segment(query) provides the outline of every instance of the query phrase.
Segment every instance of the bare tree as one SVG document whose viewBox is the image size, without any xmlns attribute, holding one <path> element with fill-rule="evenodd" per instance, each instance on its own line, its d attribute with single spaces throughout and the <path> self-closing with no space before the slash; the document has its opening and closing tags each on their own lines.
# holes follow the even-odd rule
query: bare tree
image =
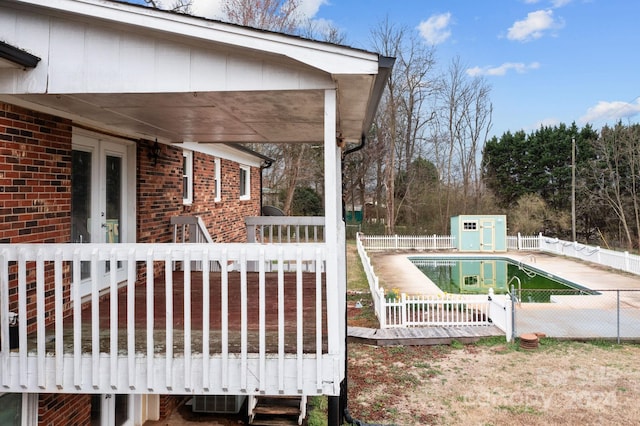
<svg viewBox="0 0 640 426">
<path fill-rule="evenodd" d="M 302 19 L 299 14 L 299 10 L 300 0 L 224 0 L 222 10 L 229 22 L 251 27 L 292 34 L 299 28 Z"/>
<path fill-rule="evenodd" d="M 634 194 L 628 192 L 629 186 L 627 178 L 631 169 L 628 156 L 629 152 L 629 138 L 623 125 L 619 123 L 613 128 L 606 126 L 602 128 L 600 137 L 595 143 L 595 157 L 590 168 L 591 176 L 589 176 L 590 184 L 586 189 L 596 198 L 603 202 L 612 210 L 619 221 L 619 225 L 622 229 L 627 248 L 632 250 L 633 246 L 632 226 L 630 221 L 634 214 L 629 212 L 629 203 Z M 635 177 L 630 181 L 635 183 Z"/>
<path fill-rule="evenodd" d="M 385 180 L 385 197 L 386 213 L 385 230 L 387 234 L 393 234 L 395 230 L 395 180 L 396 158 L 396 146 L 398 142 L 397 122 L 396 120 L 398 108 L 398 91 L 397 82 L 392 75 L 387 82 L 387 89 L 386 94 L 382 100 L 378 115 L 379 122 L 377 126 L 379 142 L 388 149 L 384 168 Z M 387 19 L 371 32 L 375 50 L 386 56 L 396 57 L 400 54 L 405 30 L 395 26 Z"/>
<path fill-rule="evenodd" d="M 481 189 L 478 162 L 480 152 L 488 136 L 491 126 L 492 107 L 489 98 L 490 88 L 483 79 L 469 77 L 459 58 L 455 58 L 450 64 L 437 96 L 437 109 L 438 115 L 432 126 L 432 139 L 436 156 L 435 160 L 441 172 L 444 185 L 442 191 L 441 220 L 446 221 L 455 213 L 466 213 L 468 200 L 474 195 L 476 208 L 479 203 L 479 194 L 472 193 Z M 462 203 L 453 203 L 459 199 Z"/>
<path fill-rule="evenodd" d="M 165 2 L 161 0 L 145 0 L 146 4 L 153 8 L 169 10 L 176 12 L 188 14 L 192 13 L 191 12 L 192 0 L 172 0 L 169 4 L 169 6 L 165 6 Z"/>
<path fill-rule="evenodd" d="M 422 193 L 420 186 L 431 183 L 421 182 L 420 168 L 412 166 L 417 159 L 426 157 L 425 149 L 427 124 L 435 117 L 429 103 L 436 91 L 437 79 L 435 75 L 435 48 L 427 46 L 418 38 L 416 33 L 390 23 L 388 19 L 380 24 L 372 33 L 374 49 L 382 54 L 396 58 L 394 69 L 387 85 L 387 91 L 379 109 L 377 122 L 378 136 L 386 138 L 388 148 L 384 166 L 386 180 L 387 233 L 393 233 L 396 224 L 405 209 L 409 212 L 415 212 L 421 204 L 413 192 Z M 396 188 L 398 176 L 402 176 L 402 187 L 400 191 Z"/>
</svg>

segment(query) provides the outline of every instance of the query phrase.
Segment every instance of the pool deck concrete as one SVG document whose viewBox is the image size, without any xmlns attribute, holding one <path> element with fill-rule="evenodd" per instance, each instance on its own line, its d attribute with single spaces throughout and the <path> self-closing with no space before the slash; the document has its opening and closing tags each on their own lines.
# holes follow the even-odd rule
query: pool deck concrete
<svg viewBox="0 0 640 426">
<path fill-rule="evenodd" d="M 380 280 L 380 285 L 389 290 L 393 289 L 405 294 L 435 294 L 439 292 L 438 288 L 408 260 L 409 256 L 439 257 L 453 255 L 457 257 L 485 255 L 505 257 L 522 264 L 574 283 L 592 290 L 601 290 L 601 294 L 584 296 L 553 296 L 553 303 L 523 303 L 516 306 L 516 334 L 539 332 L 555 338 L 582 339 L 617 339 L 640 340 L 640 276 L 610 269 L 586 262 L 549 254 L 536 252 L 478 253 L 426 252 L 408 251 L 406 252 L 369 252 L 374 269 Z M 398 341 L 407 341 L 404 337 L 398 337 Z M 379 330 L 376 334 L 383 336 L 383 331 Z M 389 339 L 395 339 L 390 334 Z M 441 334 L 441 329 L 436 334 Z"/>
</svg>

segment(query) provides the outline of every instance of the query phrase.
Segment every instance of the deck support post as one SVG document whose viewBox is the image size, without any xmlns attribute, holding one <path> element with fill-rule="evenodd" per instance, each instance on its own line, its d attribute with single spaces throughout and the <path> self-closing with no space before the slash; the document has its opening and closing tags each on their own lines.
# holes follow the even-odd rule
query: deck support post
<svg viewBox="0 0 640 426">
<path fill-rule="evenodd" d="M 328 396 L 328 413 L 327 426 L 342 426 L 342 417 L 340 411 L 340 396 Z"/>
</svg>

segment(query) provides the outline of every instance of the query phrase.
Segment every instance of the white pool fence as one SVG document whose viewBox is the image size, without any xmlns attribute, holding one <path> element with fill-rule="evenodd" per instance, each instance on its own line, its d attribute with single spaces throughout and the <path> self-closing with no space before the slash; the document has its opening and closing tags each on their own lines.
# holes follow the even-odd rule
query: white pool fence
<svg viewBox="0 0 640 426">
<path fill-rule="evenodd" d="M 375 236 L 358 233 L 356 238 L 358 250 L 370 287 L 374 306 L 381 328 L 427 326 L 484 326 L 492 324 L 504 331 L 508 341 L 516 331 L 510 295 L 449 295 L 443 294 L 432 296 L 410 296 L 393 292 L 387 292 L 380 286 L 367 251 L 410 250 L 455 250 L 454 237 L 441 235 L 419 236 L 388 235 L 382 236 Z M 541 234 L 534 236 L 519 235 L 507 237 L 508 250 L 542 252 L 578 259 L 634 274 L 640 275 L 640 256 L 625 251 L 621 252 L 548 237 Z M 620 341 L 620 322 L 621 308 L 615 311 L 618 318 L 615 335 Z"/>
<path fill-rule="evenodd" d="M 518 233 L 514 236 L 507 236 L 507 250 L 543 252 L 570 257 L 598 264 L 615 269 L 635 274 L 640 276 L 640 256 L 624 251 L 617 251 L 603 248 L 599 246 L 592 246 L 545 236 L 541 234 L 530 236 L 524 236 Z M 456 250 L 455 239 L 452 235 L 429 235 L 425 236 L 405 235 L 365 235 L 358 232 L 357 239 L 365 250 L 373 251 L 384 250 Z"/>
</svg>

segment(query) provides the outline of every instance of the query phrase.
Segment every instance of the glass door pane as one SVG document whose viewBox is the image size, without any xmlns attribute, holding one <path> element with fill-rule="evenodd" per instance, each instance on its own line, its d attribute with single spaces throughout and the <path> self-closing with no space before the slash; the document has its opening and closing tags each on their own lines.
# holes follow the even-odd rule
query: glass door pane
<svg viewBox="0 0 640 426">
<path fill-rule="evenodd" d="M 76 243 L 91 243 L 91 237 L 92 176 L 92 153 L 88 151 L 72 150 L 72 163 L 71 182 L 72 192 L 71 215 L 71 242 Z M 81 278 L 85 279 L 90 277 L 90 263 L 85 261 L 81 263 Z"/>
<path fill-rule="evenodd" d="M 120 243 L 120 228 L 122 217 L 122 158 L 117 156 L 106 155 L 105 180 L 106 185 L 105 198 L 105 223 L 103 224 L 105 231 L 105 242 L 110 243 Z M 106 262 L 106 272 L 109 272 L 111 267 L 110 262 Z M 118 267 L 122 266 L 119 263 Z"/>
<path fill-rule="evenodd" d="M 129 405 L 129 401 L 130 395 L 124 394 L 115 394 L 115 426 L 121 426 L 127 424 L 129 417 L 130 408 Z"/>
</svg>

